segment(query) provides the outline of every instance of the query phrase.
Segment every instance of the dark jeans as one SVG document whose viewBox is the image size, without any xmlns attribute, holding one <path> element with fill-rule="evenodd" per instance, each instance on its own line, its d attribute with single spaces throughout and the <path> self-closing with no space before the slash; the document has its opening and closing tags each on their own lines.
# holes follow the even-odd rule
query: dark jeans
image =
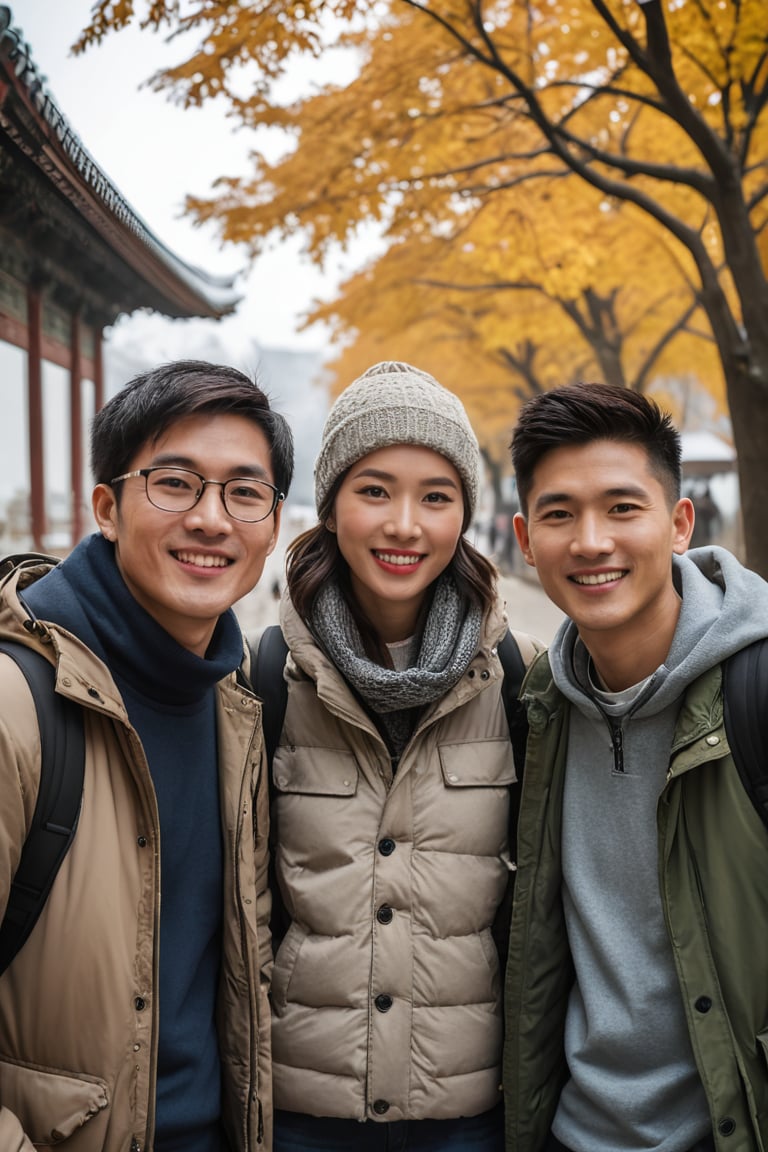
<svg viewBox="0 0 768 1152">
<path fill-rule="evenodd" d="M 381 1122 L 315 1117 L 304 1114 L 276 1110 L 274 1122 L 274 1152 L 504 1152 L 504 1123 L 503 1106 L 499 1106 L 476 1117 L 442 1120 L 430 1120 Z"/>
<path fill-rule="evenodd" d="M 715 1147 L 713 1135 L 708 1135 L 700 1140 L 687 1151 L 690 1152 L 715 1152 Z M 564 1145 L 550 1132 L 544 1152 L 570 1152 L 570 1150 Z"/>
</svg>

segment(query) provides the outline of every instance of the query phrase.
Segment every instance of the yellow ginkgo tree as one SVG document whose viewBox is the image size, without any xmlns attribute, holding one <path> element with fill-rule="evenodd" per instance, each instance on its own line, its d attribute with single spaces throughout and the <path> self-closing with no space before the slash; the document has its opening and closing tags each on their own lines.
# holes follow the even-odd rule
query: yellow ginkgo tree
<svg viewBox="0 0 768 1152">
<path fill-rule="evenodd" d="M 81 46 L 137 16 L 147 24 L 197 32 L 198 48 L 156 81 L 192 104 L 217 96 L 229 101 L 234 116 L 246 126 L 284 129 L 294 147 L 275 163 L 256 153 L 250 178 L 220 181 L 212 199 L 188 201 L 198 219 L 214 221 L 224 240 L 245 244 L 255 256 L 270 235 L 302 232 L 310 256 L 321 261 L 333 244 L 346 241 L 362 223 L 377 220 L 389 244 L 410 243 L 417 237 L 449 235 L 458 218 L 497 198 L 517 206 L 499 243 L 524 238 L 525 203 L 553 181 L 593 189 L 598 204 L 619 205 L 644 223 L 644 235 L 666 236 L 665 264 L 679 316 L 691 308 L 684 338 L 704 315 L 719 360 L 738 454 L 747 560 L 768 576 L 768 514 L 765 509 L 768 427 L 768 287 L 765 265 L 768 192 L 768 6 L 764 0 L 304 0 L 296 3 L 154 0 L 136 13 L 132 1 L 99 0 Z M 321 54 L 332 33 L 360 57 L 356 78 L 344 87 L 329 86 L 307 98 L 283 106 L 274 83 L 298 53 Z M 574 253 L 566 231 L 546 225 L 543 207 L 534 229 L 544 256 L 539 287 L 545 297 L 584 302 L 586 286 L 576 255 L 558 269 L 550 258 L 555 246 Z M 606 277 L 591 292 L 645 291 L 646 277 L 624 261 L 612 286 Z M 586 244 L 595 250 L 607 244 L 607 220 L 597 208 Z M 463 281 L 468 292 L 492 269 L 477 262 Z M 524 269 L 517 264 L 510 279 L 518 281 Z"/>
<path fill-rule="evenodd" d="M 573 239 L 590 222 L 581 197 L 555 206 L 566 243 L 554 246 L 550 262 L 546 247 L 518 221 L 512 243 L 509 224 L 499 213 L 504 199 L 497 197 L 446 235 L 417 234 L 389 247 L 386 253 L 343 285 L 335 300 L 317 307 L 308 320 L 329 323 L 343 351 L 333 365 L 336 389 L 345 385 L 375 357 L 413 359 L 461 395 L 467 403 L 492 477 L 509 470 L 508 436 L 519 402 L 531 393 L 578 379 L 603 379 L 636 389 L 659 388 L 660 381 L 709 377 L 716 404 L 723 401 L 722 382 L 714 346 L 691 293 L 670 260 L 664 240 L 642 228 L 610 230 L 612 244 L 596 247 Z M 615 275 L 630 265 L 644 284 L 621 285 Z"/>
</svg>

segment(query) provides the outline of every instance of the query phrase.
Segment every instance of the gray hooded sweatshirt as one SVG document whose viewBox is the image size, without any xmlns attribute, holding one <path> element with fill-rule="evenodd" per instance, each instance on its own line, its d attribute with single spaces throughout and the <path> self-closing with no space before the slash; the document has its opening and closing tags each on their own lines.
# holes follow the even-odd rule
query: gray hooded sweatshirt
<svg viewBox="0 0 768 1152">
<path fill-rule="evenodd" d="M 722 548 L 706 547 L 673 559 L 673 577 L 683 603 L 668 658 L 647 681 L 620 694 L 603 693 L 593 687 L 589 672 L 589 657 L 571 621 L 563 623 L 549 651 L 555 683 L 572 704 L 563 808 L 562 844 L 565 918 L 577 977 L 568 1005 L 565 1042 L 570 1079 L 564 1087 L 553 1127 L 556 1137 L 575 1152 L 625 1152 L 654 1149 L 660 1152 L 684 1152 L 712 1128 L 689 1040 L 682 999 L 664 921 L 658 880 L 656 808 L 665 781 L 674 729 L 683 694 L 696 677 L 768 632 L 768 585 Z"/>
</svg>

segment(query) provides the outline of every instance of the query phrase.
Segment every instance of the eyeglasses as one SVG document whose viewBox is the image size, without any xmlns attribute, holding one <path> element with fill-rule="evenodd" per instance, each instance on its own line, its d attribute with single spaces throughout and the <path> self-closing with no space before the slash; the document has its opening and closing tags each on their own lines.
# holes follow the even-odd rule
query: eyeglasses
<svg viewBox="0 0 768 1152">
<path fill-rule="evenodd" d="M 207 486 L 219 486 L 224 507 L 229 516 L 239 521 L 250 523 L 262 521 L 274 512 L 279 502 L 285 498 L 283 493 L 270 483 L 253 478 L 237 477 L 224 482 L 209 480 L 194 471 L 175 467 L 152 467 L 135 470 L 110 480 L 110 486 L 134 477 L 144 477 L 146 494 L 151 504 L 160 510 L 176 513 L 189 511 L 199 502 Z"/>
</svg>

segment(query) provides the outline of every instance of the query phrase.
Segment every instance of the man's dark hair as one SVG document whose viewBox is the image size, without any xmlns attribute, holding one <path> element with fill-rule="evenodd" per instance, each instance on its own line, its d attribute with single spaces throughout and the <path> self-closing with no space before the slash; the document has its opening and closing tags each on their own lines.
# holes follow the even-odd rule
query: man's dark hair
<svg viewBox="0 0 768 1152">
<path fill-rule="evenodd" d="M 521 512 L 527 517 L 529 496 L 533 483 L 535 468 L 546 453 L 558 447 L 584 445 L 600 439 L 637 444 L 646 450 L 651 470 L 665 489 L 670 507 L 679 499 L 681 490 L 681 440 L 670 415 L 662 411 L 656 403 L 640 393 L 623 387 L 596 383 L 578 383 L 557 388 L 529 399 L 520 410 L 510 446 Z"/>
<path fill-rule="evenodd" d="M 94 416 L 91 428 L 91 466 L 95 483 L 109 483 L 111 479 L 128 471 L 135 456 L 144 444 L 155 442 L 169 426 L 186 417 L 202 414 L 229 414 L 242 416 L 259 425 L 268 441 L 275 485 L 286 496 L 293 476 L 293 438 L 288 424 L 283 416 L 271 409 L 269 399 L 257 384 L 235 368 L 193 360 L 185 360 L 166 364 L 135 376 Z"/>
</svg>

